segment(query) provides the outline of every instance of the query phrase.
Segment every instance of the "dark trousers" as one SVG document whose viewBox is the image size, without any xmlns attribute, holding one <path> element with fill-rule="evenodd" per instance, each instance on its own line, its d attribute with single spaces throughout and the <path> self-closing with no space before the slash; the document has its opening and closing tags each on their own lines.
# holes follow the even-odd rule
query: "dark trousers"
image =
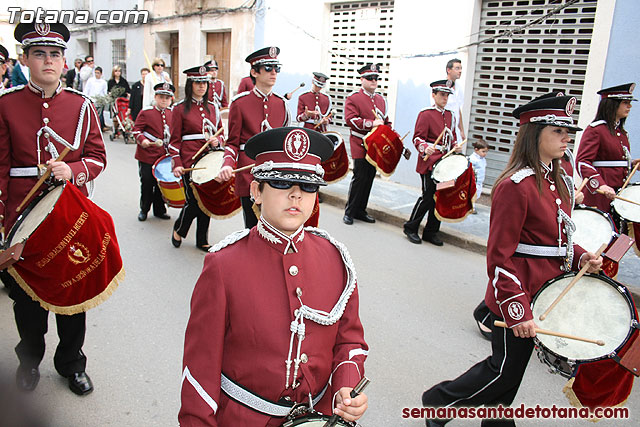
<svg viewBox="0 0 640 427">
<path fill-rule="evenodd" d="M 468 371 L 452 381 L 445 381 L 432 387 L 423 393 L 422 398 L 423 406 L 432 407 L 459 407 L 496 406 L 500 404 L 507 406 L 511 405 L 516 395 L 534 347 L 533 340 L 529 338 L 517 338 L 509 328 L 501 328 L 493 326 L 494 320 L 503 320 L 491 312 L 492 346 L 492 355 L 472 367 Z M 482 426 L 501 425 L 515 425 L 514 421 L 483 420 Z"/>
<path fill-rule="evenodd" d="M 140 208 L 141 212 L 148 213 L 152 205 L 153 207 L 153 214 L 156 216 L 160 216 L 166 214 L 167 210 L 159 187 L 157 181 L 152 172 L 152 165 L 139 161 L 139 174 L 141 186 Z"/>
<path fill-rule="evenodd" d="M 209 216 L 201 210 L 193 193 L 193 190 L 189 184 L 190 180 L 187 175 L 183 175 L 183 180 L 185 192 L 185 204 L 180 213 L 174 225 L 174 229 L 182 238 L 186 238 L 191 225 L 192 221 L 197 218 L 196 231 L 196 246 L 203 246 L 208 244 L 208 232 L 210 220 Z"/>
<path fill-rule="evenodd" d="M 422 195 L 418 199 L 415 204 L 409 219 L 404 225 L 405 230 L 410 232 L 417 233 L 421 222 L 428 211 L 427 222 L 423 232 L 423 237 L 434 234 L 439 231 L 441 223 L 435 215 L 435 202 L 434 197 L 436 189 L 436 184 L 431 177 L 431 170 L 426 174 L 421 174 Z"/>
<path fill-rule="evenodd" d="M 376 168 L 369 163 L 365 158 L 360 159 L 354 159 L 353 166 L 353 174 L 349 190 L 348 200 L 345 209 L 345 215 L 351 217 L 356 217 L 365 215 L 368 202 L 372 186 L 376 173 Z"/>
<path fill-rule="evenodd" d="M 42 308 L 38 303 L 29 297 L 5 270 L 0 273 L 0 277 L 10 290 L 9 296 L 14 300 L 14 314 L 17 328 L 20 337 L 20 341 L 15 350 L 21 365 L 27 368 L 33 368 L 38 367 L 45 353 L 45 335 L 48 330 L 48 311 Z M 74 315 L 66 315 L 56 314 L 56 322 L 59 341 L 54 357 L 54 366 L 59 374 L 66 377 L 85 370 L 86 364 L 86 357 L 82 351 L 86 328 L 86 313 L 82 312 Z"/>
<path fill-rule="evenodd" d="M 253 206 L 254 202 L 252 201 L 250 197 L 241 197 L 241 205 L 242 205 L 245 228 L 252 229 L 258 222 L 258 218 L 253 210 Z"/>
<path fill-rule="evenodd" d="M 483 299 L 474 310 L 473 313 L 474 319 L 490 329 L 491 327 L 490 322 L 491 312 Z"/>
</svg>

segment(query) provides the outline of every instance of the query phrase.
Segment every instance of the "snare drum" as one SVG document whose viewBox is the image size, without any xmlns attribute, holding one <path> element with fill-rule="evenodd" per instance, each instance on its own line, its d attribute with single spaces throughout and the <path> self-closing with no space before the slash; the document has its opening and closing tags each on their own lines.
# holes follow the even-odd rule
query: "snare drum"
<svg viewBox="0 0 640 427">
<path fill-rule="evenodd" d="M 172 171 L 171 164 L 171 157 L 167 155 L 157 160 L 152 167 L 152 172 L 157 181 L 164 200 L 169 207 L 178 208 L 182 208 L 185 203 L 185 195 L 182 177 L 175 177 Z"/>
<path fill-rule="evenodd" d="M 366 160 L 375 167 L 383 176 L 388 177 L 394 172 L 404 151 L 404 147 L 399 135 L 390 127 L 384 124 L 374 127 L 363 139 L 366 150 Z"/>
<path fill-rule="evenodd" d="M 583 206 L 577 206 L 574 210 L 571 216 L 572 221 L 576 224 L 576 229 L 573 235 L 573 242 L 588 251 L 594 253 L 605 243 L 609 245 L 616 235 L 617 235 L 614 224 L 610 216 L 596 208 Z"/>
<path fill-rule="evenodd" d="M 228 181 L 220 183 L 214 180 L 218 175 L 222 167 L 223 161 L 224 151 L 217 150 L 206 154 L 197 161 L 193 166 L 195 168 L 205 168 L 200 170 L 193 170 L 191 173 L 191 186 L 199 206 L 204 213 L 214 218 L 221 219 L 229 217 L 240 211 L 241 207 L 240 199 L 235 195 L 234 185 L 235 179 L 233 178 Z"/>
<path fill-rule="evenodd" d="M 7 246 L 10 247 L 19 243 L 25 243 L 45 219 L 51 214 L 65 187 L 63 184 L 46 190 L 29 205 L 27 209 L 20 215 L 11 229 L 7 239 Z"/>
<path fill-rule="evenodd" d="M 442 158 L 435 163 L 432 172 L 432 179 L 437 183 L 441 183 L 454 180 L 461 176 L 469 167 L 469 162 L 466 156 L 460 153 L 456 153 L 444 158 Z"/>
<path fill-rule="evenodd" d="M 317 413 L 312 414 L 308 414 L 285 422 L 281 427 L 324 427 L 331 417 Z M 339 418 L 335 425 L 341 427 L 352 427 L 357 425 Z"/>
<path fill-rule="evenodd" d="M 532 306 L 533 317 L 540 328 L 556 331 L 592 339 L 604 340 L 604 346 L 547 335 L 537 334 L 534 339 L 539 359 L 550 367 L 552 372 L 570 378 L 579 364 L 606 359 L 620 350 L 630 338 L 634 330 L 631 325 L 633 321 L 637 320 L 630 294 L 626 288 L 605 276 L 601 275 L 585 274 L 575 286 L 563 298 L 544 320 L 540 322 L 539 317 L 552 303 L 576 275 L 568 273 L 548 281 L 533 299 Z"/>
<path fill-rule="evenodd" d="M 625 220 L 636 223 L 640 223 L 640 206 L 615 198 L 611 204 L 618 215 Z M 618 192 L 618 196 L 640 203 L 640 183 L 629 184 L 625 189 Z"/>
</svg>

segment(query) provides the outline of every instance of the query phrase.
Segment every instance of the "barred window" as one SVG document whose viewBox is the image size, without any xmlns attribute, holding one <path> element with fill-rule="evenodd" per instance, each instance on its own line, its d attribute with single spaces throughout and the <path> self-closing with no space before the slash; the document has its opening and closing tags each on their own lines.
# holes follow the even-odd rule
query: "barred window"
<svg viewBox="0 0 640 427">
<path fill-rule="evenodd" d="M 122 75 L 125 79 L 127 74 L 126 67 L 126 39 L 119 39 L 117 40 L 112 40 L 112 65 L 114 68 L 117 64 L 121 67 L 122 71 Z"/>
</svg>

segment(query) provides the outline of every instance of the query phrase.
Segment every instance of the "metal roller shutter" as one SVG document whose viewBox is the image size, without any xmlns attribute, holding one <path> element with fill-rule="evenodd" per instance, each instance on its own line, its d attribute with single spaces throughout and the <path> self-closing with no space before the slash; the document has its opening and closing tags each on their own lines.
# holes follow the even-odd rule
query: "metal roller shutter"
<svg viewBox="0 0 640 427">
<path fill-rule="evenodd" d="M 573 117 L 578 118 L 595 16 L 597 0 L 580 0 L 541 22 L 515 32 L 512 36 L 482 43 L 478 47 L 470 117 L 467 134 L 470 142 L 481 137 L 490 145 L 487 161 L 486 186 L 491 186 L 504 168 L 509 158 L 518 128 L 516 120 L 510 115 L 514 108 L 550 91 L 561 91 L 579 98 Z M 513 30 L 545 15 L 563 3 L 556 0 L 491 0 L 482 2 L 479 40 L 495 36 L 504 31 Z M 469 153 L 473 150 L 469 144 Z"/>
</svg>

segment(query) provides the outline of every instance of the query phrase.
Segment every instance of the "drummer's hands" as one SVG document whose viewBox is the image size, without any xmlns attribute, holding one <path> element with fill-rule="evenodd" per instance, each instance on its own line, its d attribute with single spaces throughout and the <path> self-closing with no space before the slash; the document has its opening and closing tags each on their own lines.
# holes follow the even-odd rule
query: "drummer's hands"
<svg viewBox="0 0 640 427">
<path fill-rule="evenodd" d="M 145 149 L 151 146 L 152 144 L 149 140 L 145 138 L 140 144 L 142 148 L 146 148 Z"/>
<path fill-rule="evenodd" d="M 71 180 L 72 176 L 72 172 L 70 167 L 64 162 L 58 161 L 50 160 L 46 162 L 51 167 L 51 172 L 55 178 L 62 181 L 67 180 Z"/>
<path fill-rule="evenodd" d="M 580 259 L 580 267 L 582 268 L 587 262 L 590 264 L 587 270 L 588 273 L 598 273 L 602 267 L 603 259 L 601 256 L 597 257 L 594 253 L 590 252 L 586 252 Z"/>
<path fill-rule="evenodd" d="M 220 144 L 220 142 L 218 138 L 214 136 L 211 136 L 207 141 L 210 146 L 214 147 L 218 147 Z"/>
<path fill-rule="evenodd" d="M 216 181 L 220 182 L 219 179 L 223 181 L 227 181 L 231 179 L 233 176 L 233 169 L 229 166 L 226 166 L 222 167 L 216 179 Z"/>
<path fill-rule="evenodd" d="M 606 185 L 603 185 L 599 187 L 599 190 L 603 191 L 605 196 L 609 199 L 612 200 L 614 199 L 616 194 L 614 190 L 610 187 Z"/>
<path fill-rule="evenodd" d="M 575 194 L 575 204 L 582 204 L 582 203 L 584 200 L 584 193 L 581 191 L 580 191 Z"/>
<path fill-rule="evenodd" d="M 457 153 L 461 153 L 463 148 L 463 146 L 461 142 L 460 144 L 456 144 L 454 147 L 454 151 Z"/>
<path fill-rule="evenodd" d="M 374 120 L 372 124 L 372 127 L 376 127 L 377 126 L 385 124 L 383 123 L 385 122 L 381 119 L 378 118 Z"/>
<path fill-rule="evenodd" d="M 516 337 L 525 338 L 531 338 L 536 336 L 535 328 L 537 328 L 536 322 L 532 319 L 512 327 L 512 331 Z"/>
<path fill-rule="evenodd" d="M 368 397 L 363 392 L 354 398 L 350 398 L 351 387 L 342 387 L 338 392 L 336 396 L 336 408 L 334 408 L 334 414 L 339 416 L 348 421 L 356 421 L 362 416 L 368 407 Z"/>
<path fill-rule="evenodd" d="M 428 145 L 425 149 L 424 154 L 425 152 L 425 156 L 429 156 L 433 154 L 436 150 L 434 146 L 432 145 Z"/>
<path fill-rule="evenodd" d="M 635 167 L 637 163 L 639 163 L 640 162 L 640 158 L 636 159 L 633 159 L 632 162 L 632 166 L 634 166 Z"/>
<path fill-rule="evenodd" d="M 179 177 L 183 175 L 184 175 L 184 168 L 181 166 L 176 166 L 173 170 L 173 172 L 174 176 Z"/>
</svg>

